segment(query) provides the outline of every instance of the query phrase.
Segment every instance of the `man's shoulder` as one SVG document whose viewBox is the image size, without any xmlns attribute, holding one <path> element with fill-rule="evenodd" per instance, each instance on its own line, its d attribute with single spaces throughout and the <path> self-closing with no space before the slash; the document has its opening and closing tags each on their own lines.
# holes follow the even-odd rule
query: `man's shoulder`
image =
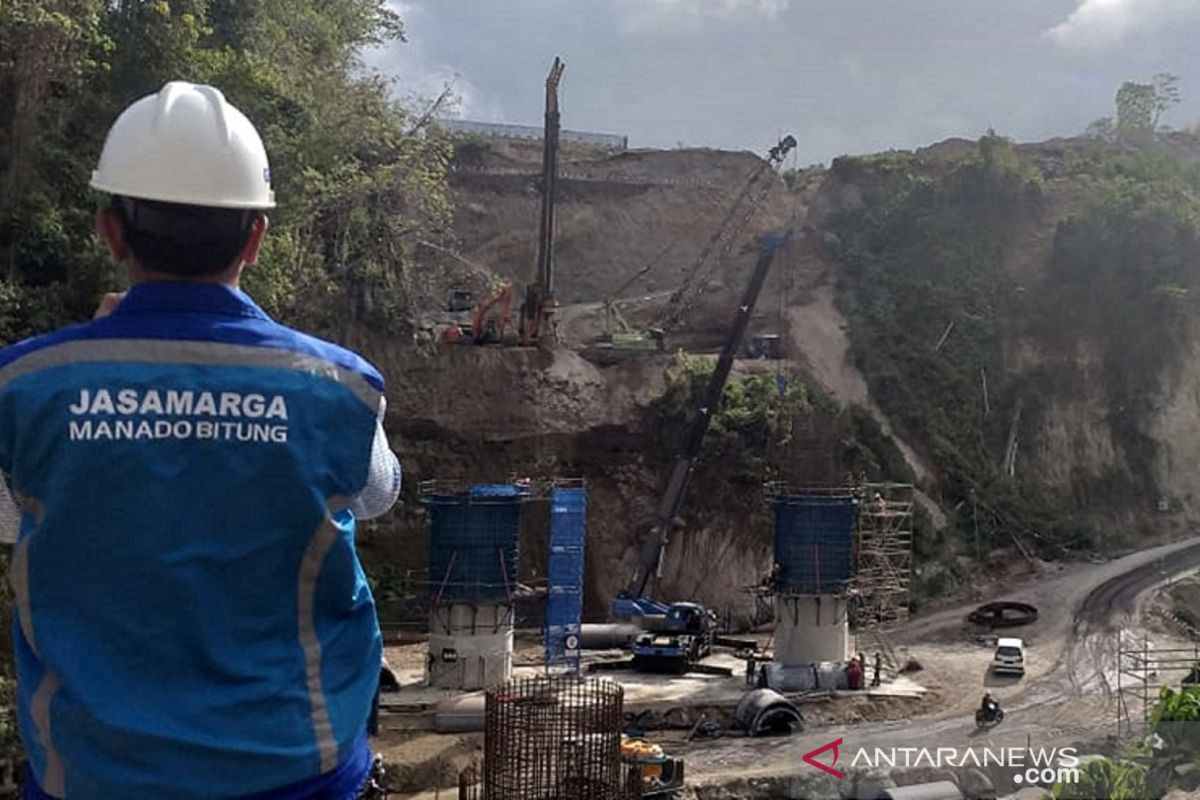
<svg viewBox="0 0 1200 800">
<path fill-rule="evenodd" d="M 371 363 L 354 351 L 334 343 L 275 322 L 271 323 L 278 336 L 278 341 L 274 342 L 274 346 L 281 346 L 287 349 L 323 360 L 357 373 L 378 389 L 383 390 L 384 380 L 379 370 Z"/>
<path fill-rule="evenodd" d="M 268 319 L 243 320 L 242 324 L 223 327 L 215 337 L 211 329 L 187 330 L 185 325 L 173 330 L 151 329 L 115 316 L 64 327 L 0 348 L 0 371 L 29 355 L 73 342 L 134 339 L 180 341 L 206 341 L 216 345 L 238 345 L 262 347 L 288 351 L 320 360 L 357 375 L 379 392 L 384 389 L 384 380 L 378 369 L 364 358 L 351 350 Z"/>
<path fill-rule="evenodd" d="M 85 322 L 61 328 L 45 333 L 33 336 L 5 346 L 0 347 L 0 370 L 25 356 L 38 351 L 79 339 L 88 338 L 89 329 L 93 326 L 91 322 Z"/>
</svg>

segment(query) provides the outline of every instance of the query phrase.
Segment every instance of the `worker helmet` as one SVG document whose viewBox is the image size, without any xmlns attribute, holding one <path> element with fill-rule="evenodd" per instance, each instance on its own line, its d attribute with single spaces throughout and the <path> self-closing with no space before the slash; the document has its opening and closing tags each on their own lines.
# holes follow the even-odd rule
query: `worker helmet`
<svg viewBox="0 0 1200 800">
<path fill-rule="evenodd" d="M 168 83 L 156 94 L 143 97 L 125 110 L 110 129 L 99 162 L 90 183 L 96 190 L 124 197 L 175 204 L 230 209 L 267 209 L 275 206 L 266 151 L 261 138 L 251 122 L 214 87 L 177 81 Z"/>
</svg>

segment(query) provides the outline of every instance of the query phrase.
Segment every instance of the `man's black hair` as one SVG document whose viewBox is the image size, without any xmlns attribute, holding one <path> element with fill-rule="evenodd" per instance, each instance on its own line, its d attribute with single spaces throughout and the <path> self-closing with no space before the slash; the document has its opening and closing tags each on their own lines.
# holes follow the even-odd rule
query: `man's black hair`
<svg viewBox="0 0 1200 800">
<path fill-rule="evenodd" d="M 198 278 L 219 274 L 229 267 L 247 243 L 252 223 L 258 218 L 260 211 L 214 208 L 119 197 L 113 197 L 112 207 L 122 224 L 126 245 L 140 264 L 146 269 L 181 277 Z"/>
</svg>

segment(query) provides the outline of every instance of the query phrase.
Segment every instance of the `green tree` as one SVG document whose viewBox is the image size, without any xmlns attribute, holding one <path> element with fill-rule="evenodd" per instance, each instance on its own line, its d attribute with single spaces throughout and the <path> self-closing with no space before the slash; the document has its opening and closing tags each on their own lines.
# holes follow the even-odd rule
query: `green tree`
<svg viewBox="0 0 1200 800">
<path fill-rule="evenodd" d="M 449 144 L 432 136 L 406 133 L 409 111 L 392 101 L 388 82 L 364 68 L 364 48 L 403 38 L 403 24 L 383 0 L 6 0 L 0 7 L 0 95 L 17 99 L 0 110 L 0 255 L 9 284 L 0 294 L 0 334 L 22 335 L 87 315 L 101 289 L 114 287 L 117 276 L 91 235 L 91 219 L 97 201 L 86 185 L 108 126 L 123 107 L 175 78 L 215 84 L 260 126 L 270 154 L 279 205 L 260 265 L 247 273 L 247 286 L 269 309 L 287 319 L 327 330 L 363 322 L 382 329 L 405 327 L 413 309 L 444 293 L 431 271 L 415 269 L 417 241 L 446 239 L 450 216 L 445 180 Z"/>
<path fill-rule="evenodd" d="M 1145 740 L 1131 747 L 1120 758 L 1092 760 L 1080 769 L 1080 780 L 1060 783 L 1052 788 L 1051 797 L 1063 800 L 1091 798 L 1111 798 L 1115 800 L 1133 800 L 1161 797 L 1172 789 L 1193 790 L 1200 785 L 1200 686 L 1193 686 L 1177 691 L 1164 686 L 1151 715 L 1149 733 Z"/>
<path fill-rule="evenodd" d="M 1126 141 L 1137 144 L 1145 144 L 1151 141 L 1159 128 L 1162 115 L 1171 107 L 1181 101 L 1177 76 L 1161 73 L 1155 75 L 1151 83 L 1125 82 L 1119 89 L 1116 95 L 1117 116 L 1115 130 L 1117 136 Z"/>
<path fill-rule="evenodd" d="M 1171 787 L 1190 791 L 1200 786 L 1200 685 L 1177 691 L 1165 686 L 1161 689 L 1159 699 L 1151 715 L 1151 734 L 1147 741 L 1145 761 L 1148 767 L 1148 779 L 1151 789 L 1163 793 Z"/>
<path fill-rule="evenodd" d="M 1006 376 L 1001 344 L 1001 313 L 1014 288 L 1003 264 L 1012 230 L 1040 207 L 1041 175 L 1007 139 L 990 132 L 980 140 L 975 153 L 938 172 L 909 157 L 859 159 L 833 167 L 845 174 L 860 174 L 860 184 L 883 184 L 889 191 L 864 192 L 866 202 L 835 220 L 836 238 L 830 254 L 842 264 L 840 302 L 851 324 L 850 339 L 854 355 L 880 405 L 899 430 L 921 443 L 939 471 L 942 506 L 959 510 L 950 518 L 952 534 L 973 553 L 1012 545 L 1014 537 L 1050 556 L 1088 545 L 1088 531 L 1059 512 L 1034 482 L 1010 479 L 999 470 L 1020 387 Z"/>
<path fill-rule="evenodd" d="M 1079 769 L 1079 781 L 1061 782 L 1052 787 L 1050 797 L 1056 800 L 1094 800 L 1101 797 L 1110 800 L 1141 800 L 1153 796 L 1148 793 L 1146 769 L 1141 765 L 1121 760 L 1103 758 L 1090 761 Z"/>
</svg>

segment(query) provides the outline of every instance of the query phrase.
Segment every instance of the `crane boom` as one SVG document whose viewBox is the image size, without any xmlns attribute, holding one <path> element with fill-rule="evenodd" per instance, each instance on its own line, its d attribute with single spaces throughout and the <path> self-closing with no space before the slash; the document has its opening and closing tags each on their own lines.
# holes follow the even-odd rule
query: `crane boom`
<svg viewBox="0 0 1200 800">
<path fill-rule="evenodd" d="M 769 192 L 776 169 L 797 143 L 793 136 L 789 135 L 782 139 L 769 151 L 767 159 L 756 168 L 741 190 L 719 227 L 701 251 L 695 263 L 663 308 L 655 327 L 665 332 L 677 325 L 694 300 L 698 289 L 727 256 L 743 233 Z"/>
<path fill-rule="evenodd" d="M 642 543 L 636 570 L 614 605 L 614 616 L 630 616 L 615 610 L 622 604 L 627 608 L 631 602 L 644 597 L 651 576 L 657 573 L 669 531 L 680 510 L 691 474 L 713 415 L 719 403 L 737 352 L 777 251 L 785 245 L 791 234 L 767 236 L 763 241 L 755 268 L 737 310 L 716 366 L 710 378 L 682 449 L 675 460 L 667 486 L 657 508 L 653 528 Z"/>
</svg>

